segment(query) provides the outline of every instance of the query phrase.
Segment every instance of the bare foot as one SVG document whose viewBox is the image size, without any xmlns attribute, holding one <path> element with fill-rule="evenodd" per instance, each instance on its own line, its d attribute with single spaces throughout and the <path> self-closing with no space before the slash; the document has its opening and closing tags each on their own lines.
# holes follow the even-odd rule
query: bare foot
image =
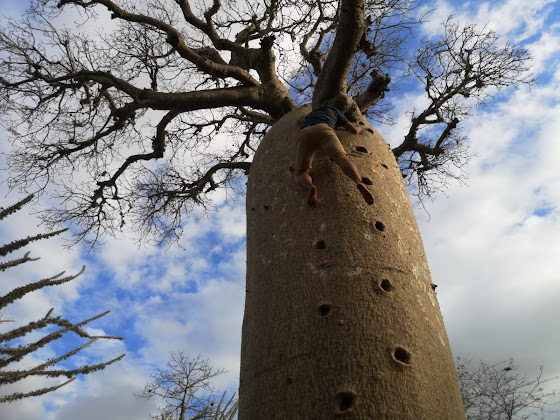
<svg viewBox="0 0 560 420">
<path fill-rule="evenodd" d="M 374 203 L 374 199 L 372 195 L 367 188 L 363 183 L 358 183 L 357 186 L 358 189 L 362 195 L 364 199 L 368 205 L 372 205 Z"/>
<path fill-rule="evenodd" d="M 316 186 L 314 186 L 310 189 L 308 199 L 307 201 L 308 205 L 313 206 L 317 204 L 317 190 Z"/>
</svg>

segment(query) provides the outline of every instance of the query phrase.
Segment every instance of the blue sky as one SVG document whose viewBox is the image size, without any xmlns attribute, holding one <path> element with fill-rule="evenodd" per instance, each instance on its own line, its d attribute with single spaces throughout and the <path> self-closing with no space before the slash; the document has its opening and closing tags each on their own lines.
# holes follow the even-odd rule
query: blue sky
<svg viewBox="0 0 560 420">
<path fill-rule="evenodd" d="M 436 1 L 425 8 L 434 8 L 429 22 L 422 27 L 426 35 L 436 34 L 448 15 L 453 14 L 461 21 L 488 25 L 500 35 L 530 49 L 535 59 L 533 70 L 539 82 L 535 87 L 504 91 L 490 106 L 478 110 L 463 126 L 475 156 L 469 164 L 467 185 L 455 184 L 423 208 L 416 209 L 419 224 L 454 355 L 494 363 L 514 356 L 522 371 L 535 376 L 540 365 L 544 365 L 546 377 L 560 376 L 558 321 L 560 317 L 560 271 L 557 264 L 560 253 L 560 186 L 557 157 L 560 153 L 560 2 L 541 0 L 510 0 L 493 2 Z M 79 246 L 65 252 L 58 238 L 28 247 L 32 254 L 43 258 L 0 282 L 0 293 L 25 280 L 36 280 L 63 270 L 76 273 L 86 263 L 86 273 L 72 283 L 36 293 L 9 308 L 9 318 L 23 321 L 43 316 L 51 306 L 56 312 L 77 322 L 109 309 L 111 313 L 90 326 L 100 332 L 127 337 L 125 341 L 98 343 L 84 353 L 84 357 L 109 359 L 126 351 L 127 358 L 104 371 L 84 377 L 56 393 L 3 406 L 3 418 L 24 420 L 123 419 L 145 418 L 154 405 L 135 398 L 154 367 L 165 365 L 170 350 L 183 349 L 187 354 L 208 356 L 214 366 L 229 370 L 215 384 L 223 389 L 237 390 L 245 268 L 245 219 L 242 199 L 213 213 L 187 219 L 180 247 L 162 248 L 138 245 L 130 239 L 108 239 L 100 253 L 88 256 Z M 423 103 L 417 91 L 403 89 L 391 98 L 397 123 L 394 127 L 376 127 L 390 144 L 396 145 L 409 127 L 405 112 Z M 21 213 L 0 226 L 2 238 L 15 239 L 40 230 L 34 217 Z M 1 0 L 3 14 L 15 14 L 26 2 Z M 3 202 L 15 202 L 18 196 L 10 193 Z M 3 152 L 8 147 L 4 136 L 0 146 Z"/>
</svg>

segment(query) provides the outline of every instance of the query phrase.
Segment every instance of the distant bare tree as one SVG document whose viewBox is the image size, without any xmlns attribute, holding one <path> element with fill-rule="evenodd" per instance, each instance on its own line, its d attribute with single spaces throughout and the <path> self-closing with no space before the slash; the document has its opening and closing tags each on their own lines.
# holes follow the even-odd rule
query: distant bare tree
<svg viewBox="0 0 560 420">
<path fill-rule="evenodd" d="M 227 401 L 224 392 L 219 400 L 211 381 L 215 377 L 226 372 L 222 369 L 214 370 L 208 363 L 208 359 L 204 359 L 199 355 L 193 358 L 184 355 L 182 351 L 170 352 L 170 360 L 167 364 L 168 369 L 159 369 L 152 376 L 153 382 L 146 384 L 142 393 L 134 395 L 140 398 L 149 399 L 156 397 L 163 399 L 166 405 L 160 409 L 159 413 L 150 415 L 150 420 L 193 420 L 198 419 L 203 420 L 218 419 L 229 420 L 233 418 L 237 412 L 237 400 L 234 393 Z"/>
<path fill-rule="evenodd" d="M 457 358 L 457 369 L 463 401 L 468 420 L 525 420 L 546 412 L 546 407 L 554 403 L 553 399 L 556 395 L 556 391 L 546 391 L 542 385 L 559 378 L 543 379 L 543 367 L 541 366 L 538 375 L 532 378 L 527 375 L 518 373 L 519 366 L 514 365 L 514 359 L 491 365 L 481 361 L 479 366 L 473 366 L 470 362 Z"/>
<path fill-rule="evenodd" d="M 49 387 L 42 388 L 27 392 L 13 392 L 9 394 L 0 396 L 0 402 L 9 402 L 20 399 L 44 394 L 58 389 L 74 380 L 78 374 L 86 374 L 103 369 L 107 366 L 123 358 L 124 354 L 110 361 L 91 365 L 86 365 L 76 369 L 55 369 L 57 363 L 64 361 L 100 339 L 122 339 L 121 337 L 105 336 L 95 336 L 87 333 L 82 328 L 89 323 L 106 315 L 109 310 L 94 317 L 78 323 L 73 323 L 60 317 L 52 317 L 52 309 L 42 318 L 0 334 L 0 388 L 7 385 L 16 383 L 30 377 L 47 377 L 54 378 L 65 377 L 69 379 L 62 383 Z M 67 333 L 73 333 L 86 340 L 84 344 L 62 355 L 55 357 L 30 368 L 19 368 L 18 362 L 54 341 L 61 339 Z M 74 275 L 62 277 L 65 272 L 17 288 L 5 295 L 0 297 L 0 310 L 4 310 L 10 304 L 23 297 L 28 293 L 50 286 L 66 283 L 80 276 L 85 270 L 85 265 L 80 272 Z M 49 238 L 58 235 L 67 229 L 50 233 L 37 235 L 14 241 L 0 247 L 0 257 L 4 257 L 10 253 L 18 250 L 31 242 Z M 30 261 L 36 261 L 40 258 L 30 258 L 30 252 L 26 252 L 22 257 L 11 260 L 0 262 L 0 271 L 4 271 Z M 29 196 L 9 207 L 0 209 L 0 221 L 17 211 L 33 198 Z M 52 326 L 59 327 L 35 341 L 23 344 L 21 340 L 33 333 L 37 333 L 41 330 Z M 10 320 L 0 319 L 0 327 L 7 322 L 15 322 Z"/>
</svg>

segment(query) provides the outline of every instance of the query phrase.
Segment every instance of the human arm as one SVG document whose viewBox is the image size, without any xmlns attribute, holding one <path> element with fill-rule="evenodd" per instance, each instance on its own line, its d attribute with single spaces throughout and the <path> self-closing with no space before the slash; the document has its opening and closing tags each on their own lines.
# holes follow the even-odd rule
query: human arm
<svg viewBox="0 0 560 420">
<path fill-rule="evenodd" d="M 353 133 L 354 134 L 359 134 L 362 132 L 362 128 L 358 125 L 355 124 L 351 122 L 347 122 L 343 127 L 344 129 Z"/>
</svg>

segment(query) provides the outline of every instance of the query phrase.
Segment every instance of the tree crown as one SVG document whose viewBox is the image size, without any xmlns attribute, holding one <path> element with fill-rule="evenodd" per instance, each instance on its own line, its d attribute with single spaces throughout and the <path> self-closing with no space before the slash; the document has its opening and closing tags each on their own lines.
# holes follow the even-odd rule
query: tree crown
<svg viewBox="0 0 560 420">
<path fill-rule="evenodd" d="M 42 214 L 48 226 L 69 221 L 75 223 L 77 238 L 96 242 L 103 233 L 114 234 L 129 227 L 163 241 L 180 235 L 181 222 L 194 208 L 212 209 L 224 186 L 229 192 L 242 190 L 240 178 L 249 172 L 251 158 L 267 128 L 295 107 L 310 101 L 314 107 L 335 100 L 352 120 L 361 114 L 381 122 L 390 122 L 388 96 L 391 79 L 413 78 L 425 89 L 425 109 L 411 111 L 411 124 L 401 143 L 392 149 L 404 175 L 420 196 L 430 195 L 450 177 L 461 177 L 459 170 L 468 158 L 467 143 L 460 131 L 460 123 L 499 89 L 533 80 L 527 74 L 529 53 L 512 45 L 500 43 L 494 32 L 471 25 L 461 25 L 451 18 L 444 23 L 444 36 L 423 39 L 416 54 L 409 55 L 407 42 L 421 23 L 415 0 L 268 1 L 261 3 L 200 2 L 195 5 L 187 0 L 147 0 L 142 2 L 101 0 L 34 0 L 25 16 L 0 30 L 0 70 L 0 106 L 14 145 L 8 161 L 12 172 L 10 186 L 49 192 L 61 205 Z M 61 22 L 70 15 L 76 20 L 71 28 Z M 96 21 L 107 26 L 102 30 L 93 30 Z"/>
</svg>

